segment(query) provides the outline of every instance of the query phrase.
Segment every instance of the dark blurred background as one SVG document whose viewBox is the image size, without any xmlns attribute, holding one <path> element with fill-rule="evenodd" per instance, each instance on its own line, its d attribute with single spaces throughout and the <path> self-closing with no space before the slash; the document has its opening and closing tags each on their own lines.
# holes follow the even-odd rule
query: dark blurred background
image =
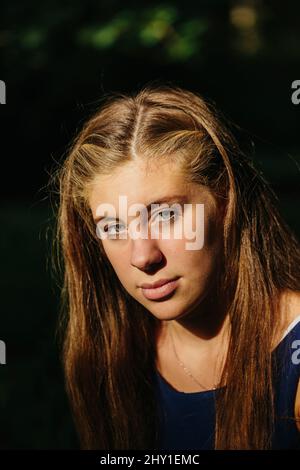
<svg viewBox="0 0 300 470">
<path fill-rule="evenodd" d="M 65 2 L 54 0 L 20 2 L 3 0 L 1 4 L 0 31 L 0 79 L 6 83 L 6 104 L 0 106 L 1 168 L 1 236 L 1 310 L 0 339 L 6 342 L 6 365 L 0 365 L 0 448 L 55 449 L 76 449 L 78 444 L 65 394 L 56 335 L 58 312 L 58 289 L 51 270 L 51 229 L 54 220 L 47 187 L 50 173 L 66 151 L 68 145 L 86 118 L 96 109 L 99 98 L 109 91 L 133 91 L 152 81 L 167 82 L 197 91 L 216 105 L 230 121 L 239 125 L 237 131 L 243 144 L 276 192 L 282 213 L 298 236 L 300 232 L 298 207 L 300 200 L 299 182 L 300 154 L 299 132 L 300 106 L 292 103 L 292 82 L 300 78 L 300 0 L 242 0 L 228 1 L 218 0 L 150 2 L 111 0 L 93 0 Z"/>
</svg>

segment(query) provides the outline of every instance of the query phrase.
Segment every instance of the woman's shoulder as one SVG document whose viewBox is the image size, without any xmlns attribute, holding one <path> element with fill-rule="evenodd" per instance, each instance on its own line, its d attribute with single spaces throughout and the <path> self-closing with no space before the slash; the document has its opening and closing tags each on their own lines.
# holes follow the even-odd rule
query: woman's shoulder
<svg viewBox="0 0 300 470">
<path fill-rule="evenodd" d="M 300 314 L 300 291 L 285 290 L 283 293 L 282 298 L 286 303 L 287 309 L 287 311 L 292 319 L 298 315 Z"/>
<path fill-rule="evenodd" d="M 282 292 L 280 299 L 279 307 L 280 311 L 280 322 L 277 330 L 275 335 L 274 344 L 274 348 L 279 344 L 286 332 L 300 314 L 300 291 L 294 291 L 287 289 Z"/>
<path fill-rule="evenodd" d="M 281 309 L 283 330 L 281 332 L 281 338 L 287 334 L 290 329 L 299 328 L 300 323 L 296 319 L 300 316 L 300 292 L 296 291 L 286 290 L 283 294 L 281 298 Z M 296 381 L 299 381 L 296 385 L 296 389 L 294 407 L 294 415 L 299 421 L 296 421 L 296 425 L 300 433 L 300 384 L 299 374 L 297 371 L 296 377 Z M 293 325 L 296 320 L 296 325 L 294 327 Z M 299 368 L 297 365 L 297 369 L 299 372 Z"/>
</svg>

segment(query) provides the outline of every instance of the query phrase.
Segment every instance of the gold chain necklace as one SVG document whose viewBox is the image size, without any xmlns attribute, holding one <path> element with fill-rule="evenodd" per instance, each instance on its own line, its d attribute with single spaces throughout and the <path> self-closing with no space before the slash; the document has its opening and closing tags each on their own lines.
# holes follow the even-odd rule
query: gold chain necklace
<svg viewBox="0 0 300 470">
<path fill-rule="evenodd" d="M 172 330 L 170 334 L 171 335 L 171 339 L 174 352 L 176 358 L 181 367 L 182 367 L 187 375 L 195 382 L 199 385 L 201 386 L 201 388 L 207 389 L 207 387 L 206 387 L 195 378 L 191 372 L 179 358 L 175 347 L 173 335 Z M 217 387 L 215 383 L 214 386 L 212 389 L 212 390 L 216 390 Z"/>
</svg>

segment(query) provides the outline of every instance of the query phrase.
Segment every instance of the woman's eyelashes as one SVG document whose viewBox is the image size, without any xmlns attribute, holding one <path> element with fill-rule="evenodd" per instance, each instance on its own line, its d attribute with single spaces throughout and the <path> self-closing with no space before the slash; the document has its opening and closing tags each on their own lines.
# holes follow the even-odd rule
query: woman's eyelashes
<svg viewBox="0 0 300 470">
<path fill-rule="evenodd" d="M 124 228 L 126 226 L 123 224 L 119 224 L 119 223 L 117 224 L 105 225 L 103 229 L 104 232 L 110 235 L 115 235 L 121 233 L 122 233 L 126 230 L 119 230 L 114 232 L 112 229 L 116 228 L 114 227 L 119 227 L 123 225 Z"/>
<path fill-rule="evenodd" d="M 175 214 L 170 217 L 166 218 L 162 218 L 159 222 L 161 221 L 166 222 L 173 219 L 174 220 L 176 220 L 177 219 L 179 215 L 178 211 L 177 211 L 173 209 L 164 209 L 158 212 L 159 213 L 154 214 L 153 218 L 155 219 L 162 214 L 169 213 L 169 214 L 171 213 Z"/>
</svg>

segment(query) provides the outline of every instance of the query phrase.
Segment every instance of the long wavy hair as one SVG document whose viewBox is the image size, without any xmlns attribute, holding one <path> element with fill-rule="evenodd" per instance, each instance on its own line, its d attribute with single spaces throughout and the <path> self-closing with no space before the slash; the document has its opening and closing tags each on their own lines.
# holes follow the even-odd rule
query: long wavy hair
<svg viewBox="0 0 300 470">
<path fill-rule="evenodd" d="M 275 333 L 281 322 L 279 303 L 281 293 L 286 290 L 299 291 L 300 269 L 300 254 L 299 243 L 276 209 L 276 195 L 239 146 L 230 126 L 213 105 L 196 93 L 171 85 L 147 85 L 134 94 L 110 93 L 105 95 L 97 110 L 86 122 L 70 146 L 67 156 L 52 175 L 59 194 L 55 235 L 58 250 L 56 264 L 61 274 L 61 327 L 63 341 L 62 356 L 67 389 L 82 449 L 156 449 L 159 445 L 159 424 L 153 374 L 155 370 L 157 319 L 152 315 L 124 289 L 108 260 L 96 232 L 87 196 L 91 184 L 97 175 L 110 174 L 119 167 L 138 159 L 157 164 L 163 159 L 178 164 L 189 181 L 205 185 L 212 193 L 226 200 L 226 211 L 223 228 L 224 254 L 224 270 L 219 291 L 227 308 L 230 321 L 230 341 L 221 381 L 221 389 L 217 396 L 215 449 L 270 449 L 274 423 L 274 393 L 272 356 L 271 352 Z"/>
</svg>

